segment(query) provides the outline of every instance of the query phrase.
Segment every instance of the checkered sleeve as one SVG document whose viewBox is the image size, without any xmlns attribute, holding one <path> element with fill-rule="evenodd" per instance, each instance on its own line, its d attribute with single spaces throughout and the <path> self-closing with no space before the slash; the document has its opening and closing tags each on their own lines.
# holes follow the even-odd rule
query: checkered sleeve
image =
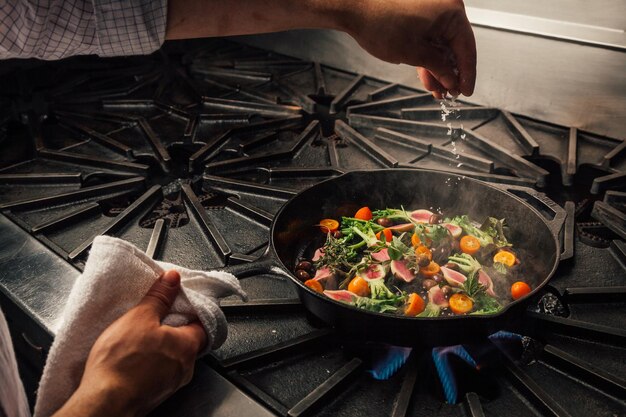
<svg viewBox="0 0 626 417">
<path fill-rule="evenodd" d="M 95 54 L 102 56 L 114 56 L 148 54 L 158 49 L 164 41 L 167 13 L 167 0 L 0 0 L 0 59 L 13 58 L 36 58 L 49 60 L 58 59 L 74 55 Z"/>
<path fill-rule="evenodd" d="M 166 25 L 167 5 L 167 0 L 94 0 L 94 10 L 97 36 L 100 50 L 99 55 L 104 56 L 133 55 L 148 54 L 158 49 L 164 41 Z"/>
</svg>

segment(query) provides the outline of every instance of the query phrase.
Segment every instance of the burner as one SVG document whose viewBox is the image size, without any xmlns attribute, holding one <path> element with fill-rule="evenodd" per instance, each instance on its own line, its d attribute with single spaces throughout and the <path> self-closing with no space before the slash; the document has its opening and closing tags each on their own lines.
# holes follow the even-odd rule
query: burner
<svg viewBox="0 0 626 417">
<path fill-rule="evenodd" d="M 168 197 L 164 198 L 154 210 L 142 219 L 139 223 L 140 226 L 146 228 L 153 228 L 158 220 L 165 220 L 169 228 L 176 228 L 186 225 L 189 221 L 188 215 L 183 203 L 181 196 L 179 192 L 174 198 Z"/>
<path fill-rule="evenodd" d="M 576 224 L 578 235 L 582 242 L 588 245 L 601 248 L 608 248 L 616 236 L 612 231 L 600 222 L 582 222 Z"/>
</svg>

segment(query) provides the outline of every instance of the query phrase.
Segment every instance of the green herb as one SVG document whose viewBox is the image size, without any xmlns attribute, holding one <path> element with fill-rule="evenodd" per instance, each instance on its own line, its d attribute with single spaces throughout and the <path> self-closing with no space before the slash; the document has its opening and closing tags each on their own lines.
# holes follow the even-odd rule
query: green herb
<svg viewBox="0 0 626 417">
<path fill-rule="evenodd" d="M 404 210 L 392 209 L 387 208 L 383 210 L 376 210 L 372 212 L 374 221 L 380 218 L 387 218 L 391 220 L 399 220 L 410 221 L 410 218 Z"/>
<path fill-rule="evenodd" d="M 315 264 L 318 269 L 325 266 L 334 269 L 338 269 L 346 271 L 352 269 L 358 255 L 357 250 L 359 245 L 346 245 L 347 238 L 335 238 L 329 233 L 325 244 L 323 247 L 323 253 L 319 260 Z"/>
<path fill-rule="evenodd" d="M 448 229 L 441 225 L 437 224 L 431 224 L 417 223 L 416 226 L 415 232 L 423 243 L 428 240 L 430 240 L 434 242 L 438 242 L 443 239 L 449 237 Z"/>
<path fill-rule="evenodd" d="M 468 275 L 467 280 L 463 284 L 463 288 L 467 295 L 473 299 L 481 293 L 485 291 L 485 287 L 479 282 L 478 277 L 478 273 L 477 271 Z"/>
<path fill-rule="evenodd" d="M 507 274 L 508 270 L 507 266 L 505 264 L 498 262 L 494 262 L 493 264 L 493 268 L 497 271 L 502 274 Z"/>
<path fill-rule="evenodd" d="M 393 260 L 399 260 L 412 252 L 410 248 L 404 243 L 401 241 L 404 234 L 400 236 L 402 237 L 393 236 L 392 241 L 388 247 L 388 253 L 389 257 Z"/>
<path fill-rule="evenodd" d="M 380 279 L 368 281 L 371 293 L 371 298 L 376 299 L 392 299 L 396 297 L 394 293 L 390 291 L 388 287 L 385 285 L 384 278 L 380 278 Z"/>
<path fill-rule="evenodd" d="M 362 230 L 367 228 L 371 229 L 375 232 L 380 231 L 385 228 L 381 226 L 375 222 L 371 220 L 365 220 L 349 217 L 342 217 L 341 224 L 343 229 L 351 228 L 356 227 Z"/>
<path fill-rule="evenodd" d="M 457 254 L 449 257 L 448 261 L 457 265 L 462 272 L 467 276 L 472 274 L 476 274 L 482 267 L 479 261 L 475 259 L 475 258 L 468 254 L 463 253 L 461 254 Z"/>
<path fill-rule="evenodd" d="M 440 315 L 440 311 L 441 311 L 440 307 L 434 303 L 430 302 L 426 305 L 425 310 L 416 316 L 419 317 L 437 317 Z"/>
<path fill-rule="evenodd" d="M 487 234 L 492 237 L 493 241 L 496 245 L 500 247 L 507 246 L 513 246 L 507 241 L 504 230 L 506 226 L 504 218 L 500 220 L 493 217 L 488 217 L 482 225 L 481 224 L 480 230 L 484 231 Z"/>
<path fill-rule="evenodd" d="M 361 238 L 360 245 L 359 247 L 366 245 L 369 247 L 377 245 L 379 241 L 375 233 L 382 230 L 382 226 L 379 225 L 370 221 L 366 221 L 358 219 L 343 217 L 342 220 L 342 235 L 351 240 L 355 238 Z"/>
<path fill-rule="evenodd" d="M 483 292 L 479 294 L 473 298 L 475 303 L 475 311 L 469 314 L 477 315 L 486 314 L 492 314 L 497 312 L 502 309 L 502 305 L 494 298 L 488 295 Z"/>
<path fill-rule="evenodd" d="M 477 238 L 483 247 L 494 243 L 493 237 L 487 233 L 481 230 L 473 224 L 467 215 L 463 215 L 461 216 L 457 216 L 451 219 L 445 219 L 450 223 L 461 227 L 466 234 L 471 235 Z"/>
<path fill-rule="evenodd" d="M 391 298 L 383 299 L 374 299 L 366 297 L 357 297 L 355 302 L 355 306 L 361 308 L 371 311 L 380 312 L 395 312 L 398 308 L 398 306 L 404 303 L 406 299 L 406 295 L 402 294 L 403 295 L 395 295 Z"/>
</svg>

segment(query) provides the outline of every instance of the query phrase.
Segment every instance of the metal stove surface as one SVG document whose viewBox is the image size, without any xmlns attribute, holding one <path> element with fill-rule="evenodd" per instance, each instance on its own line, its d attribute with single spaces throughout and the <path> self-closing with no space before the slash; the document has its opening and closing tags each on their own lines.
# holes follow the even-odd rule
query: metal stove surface
<svg viewBox="0 0 626 417">
<path fill-rule="evenodd" d="M 500 354 L 500 365 L 478 374 L 459 370 L 464 383 L 460 404 L 446 404 L 428 352 L 413 351 L 409 363 L 388 381 L 376 381 L 365 371 L 369 363 L 351 343 L 308 315 L 299 302 L 292 284 L 280 276 L 262 275 L 241 279 L 252 301 L 244 305 L 232 299 L 222 302 L 229 319 L 229 339 L 205 361 L 277 415 L 474 415 L 625 415 L 626 338 L 624 313 L 626 287 L 626 142 L 460 101 L 444 121 L 440 103 L 422 91 L 219 39 L 172 47 L 150 57 L 119 59 L 76 58 L 60 62 L 22 65 L 5 72 L 0 101 L 0 211 L 49 250 L 49 255 L 80 271 L 95 235 L 110 234 L 130 241 L 156 258 L 192 268 L 208 269 L 255 260 L 266 248 L 273 214 L 296 192 L 314 183 L 354 169 L 410 167 L 437 169 L 490 181 L 540 188 L 570 213 L 563 235 L 567 256 L 550 284 L 549 292 L 526 317 L 537 345 L 531 360 L 517 361 Z M 30 282 L 18 273 L 0 275 L 0 286 L 7 297 L 40 326 L 52 333 L 70 283 L 48 284 L 45 292 L 28 293 Z M 44 307 L 43 298 L 55 301 L 56 308 Z"/>
</svg>

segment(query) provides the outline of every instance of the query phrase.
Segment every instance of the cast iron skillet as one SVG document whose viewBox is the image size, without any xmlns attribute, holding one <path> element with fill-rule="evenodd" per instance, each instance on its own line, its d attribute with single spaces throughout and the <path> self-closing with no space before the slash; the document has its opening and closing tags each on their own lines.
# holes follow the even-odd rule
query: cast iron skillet
<svg viewBox="0 0 626 417">
<path fill-rule="evenodd" d="M 423 345 L 446 345 L 471 342 L 503 329 L 515 330 L 519 327 L 529 300 L 546 284 L 556 269 L 560 258 L 560 246 L 559 234 L 566 217 L 565 211 L 544 196 L 529 188 L 505 186 L 519 195 L 504 190 L 499 186 L 468 178 L 458 178 L 445 172 L 409 169 L 389 169 L 385 170 L 353 171 L 317 184 L 295 195 L 278 212 L 272 224 L 270 245 L 265 255 L 255 262 L 226 268 L 240 277 L 263 273 L 278 273 L 292 280 L 303 304 L 311 313 L 337 328 L 342 335 L 408 346 Z M 352 215 L 362 206 L 377 208 L 395 207 L 440 209 L 444 214 L 467 214 L 480 221 L 489 216 L 505 218 L 510 230 L 507 237 L 524 253 L 525 280 L 533 289 L 531 295 L 507 305 L 501 312 L 491 315 L 430 318 L 410 317 L 370 312 L 335 301 L 304 286 L 293 274 L 294 266 L 303 258 L 311 258 L 313 251 L 323 243 L 324 236 L 316 225 L 320 219 Z M 508 294 L 510 283 L 500 286 L 494 281 L 497 294 Z M 518 195 L 535 200 L 545 213 L 541 213 Z"/>
</svg>

